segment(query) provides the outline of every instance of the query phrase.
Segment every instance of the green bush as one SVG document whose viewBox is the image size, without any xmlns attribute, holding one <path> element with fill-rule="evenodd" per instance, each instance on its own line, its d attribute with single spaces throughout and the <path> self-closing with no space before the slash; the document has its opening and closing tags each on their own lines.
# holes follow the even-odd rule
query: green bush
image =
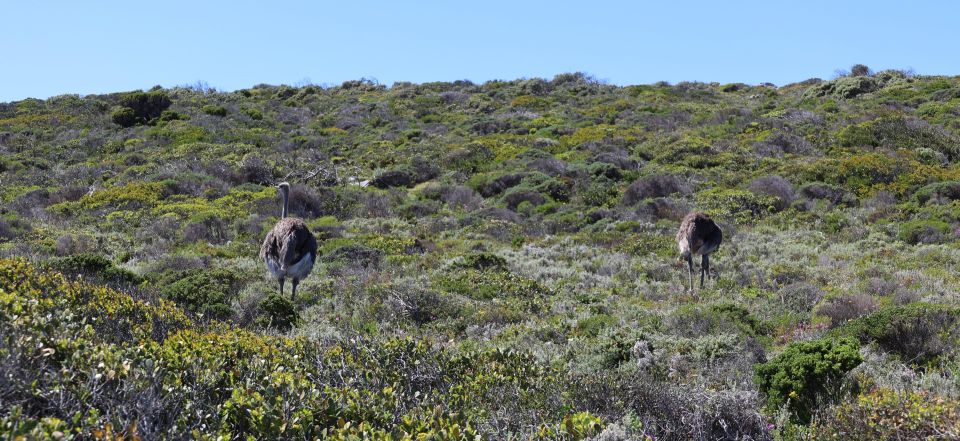
<svg viewBox="0 0 960 441">
<path fill-rule="evenodd" d="M 111 119 L 114 123 L 124 127 L 130 127 L 137 124 L 137 118 L 134 110 L 128 107 L 117 107 L 111 114 Z"/>
<path fill-rule="evenodd" d="M 262 120 L 264 116 L 262 112 L 258 109 L 254 108 L 248 108 L 243 110 L 244 113 L 254 120 Z"/>
<path fill-rule="evenodd" d="M 227 115 L 227 110 L 225 107 L 217 105 L 206 105 L 201 108 L 204 113 L 209 115 L 223 117 Z"/>
<path fill-rule="evenodd" d="M 113 117 L 115 123 L 126 126 L 137 124 L 146 124 L 161 116 L 162 112 L 168 108 L 172 103 L 167 94 L 161 91 L 149 92 L 144 92 L 138 91 L 129 93 L 123 94 L 119 101 L 122 122 L 131 124 L 127 125 L 117 122 L 117 111 L 115 111 Z M 123 108 L 132 110 L 132 118 L 127 110 Z"/>
<path fill-rule="evenodd" d="M 841 146 L 852 147 L 861 147 L 865 146 L 915 149 L 928 148 L 946 155 L 951 160 L 955 160 L 960 154 L 960 148 L 956 136 L 940 127 L 934 126 L 920 119 L 900 116 L 888 116 L 845 127 L 836 134 Z"/>
<path fill-rule="evenodd" d="M 819 97 L 824 96 L 841 98 L 846 99 L 854 98 L 860 95 L 871 92 L 876 91 L 880 86 L 879 82 L 874 78 L 862 76 L 855 76 L 853 77 L 842 77 L 832 81 L 827 81 L 811 87 L 805 94 L 805 97 Z"/>
<path fill-rule="evenodd" d="M 948 182 L 939 182 L 927 185 L 921 188 L 914 193 L 912 197 L 918 204 L 923 205 L 928 203 L 939 204 L 948 204 L 953 201 L 960 200 L 960 182 L 956 181 L 950 181 Z"/>
<path fill-rule="evenodd" d="M 810 432 L 811 439 L 824 440 L 918 440 L 957 439 L 960 435 L 960 403 L 954 398 L 939 396 L 928 392 L 902 391 L 887 389 L 880 389 L 858 396 L 853 400 L 835 407 L 813 422 Z"/>
<path fill-rule="evenodd" d="M 142 277 L 128 270 L 116 267 L 111 261 L 99 255 L 86 253 L 59 258 L 55 258 L 49 261 L 49 266 L 58 271 L 69 274 L 81 275 L 93 278 L 103 283 L 117 284 L 122 285 L 140 285 L 143 281 Z"/>
<path fill-rule="evenodd" d="M 898 305 L 886 307 L 872 314 L 850 321 L 835 331 L 836 335 L 856 337 L 863 342 L 875 342 L 883 349 L 900 355 L 905 361 L 922 365 L 933 362 L 940 356 L 956 347 L 960 333 L 959 324 L 960 310 L 949 306 L 925 303 L 913 303 L 906 305 Z"/>
<path fill-rule="evenodd" d="M 745 190 L 718 188 L 720 187 L 698 192 L 696 197 L 699 207 L 716 218 L 725 219 L 731 219 L 739 223 L 746 223 L 754 221 L 776 211 L 777 199 L 767 195 L 758 195 Z"/>
<path fill-rule="evenodd" d="M 471 269 L 482 271 L 486 270 L 505 271 L 507 270 L 507 262 L 503 257 L 490 253 L 475 253 L 464 256 L 462 260 L 455 262 L 454 268 Z"/>
<path fill-rule="evenodd" d="M 435 286 L 442 290 L 462 295 L 479 300 L 487 300 L 498 298 L 519 297 L 531 300 L 548 296 L 554 294 L 552 290 L 536 281 L 510 272 L 491 270 L 480 271 L 475 269 L 449 271 L 437 276 L 434 281 Z"/>
<path fill-rule="evenodd" d="M 229 271 L 216 269 L 208 270 L 193 270 L 168 274 L 161 283 L 161 295 L 165 298 L 175 302 L 186 310 L 211 318 L 222 319 L 230 316 L 232 312 L 229 302 L 234 296 L 238 281 L 237 277 Z"/>
<path fill-rule="evenodd" d="M 271 327 L 281 331 L 287 331 L 297 324 L 299 320 L 299 315 L 295 306 L 290 300 L 276 293 L 271 293 L 268 297 L 262 300 L 259 305 L 259 309 L 261 314 L 257 321 L 260 326 Z"/>
<path fill-rule="evenodd" d="M 951 230 L 951 225 L 941 220 L 933 219 L 916 219 L 901 223 L 898 238 L 902 241 L 913 245 L 921 243 L 939 243 L 944 241 L 948 236 Z"/>
<path fill-rule="evenodd" d="M 159 120 L 163 122 L 171 121 L 182 120 L 188 119 L 187 116 L 175 111 L 171 110 L 165 110 L 160 114 Z"/>
<path fill-rule="evenodd" d="M 461 148 L 455 149 L 447 154 L 445 160 L 451 168 L 466 173 L 475 173 L 481 170 L 488 169 L 494 158 L 494 156 L 490 149 L 479 143 L 471 143 Z"/>
<path fill-rule="evenodd" d="M 841 380 L 847 373 L 862 362 L 858 343 L 852 339 L 821 339 L 811 341 L 792 343 L 773 359 L 768 362 L 755 366 L 755 380 L 760 391 L 766 395 L 767 411 L 776 412 L 781 406 L 786 405 L 795 421 L 805 424 L 809 423 L 813 414 L 822 402 L 834 400 L 838 396 Z"/>
</svg>

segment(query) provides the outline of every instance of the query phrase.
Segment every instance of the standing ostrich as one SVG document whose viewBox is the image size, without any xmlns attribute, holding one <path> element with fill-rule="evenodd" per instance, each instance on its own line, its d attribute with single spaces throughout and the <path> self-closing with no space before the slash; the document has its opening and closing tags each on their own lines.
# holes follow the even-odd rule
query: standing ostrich
<svg viewBox="0 0 960 441">
<path fill-rule="evenodd" d="M 301 218 L 287 218 L 290 183 L 284 182 L 277 186 L 283 198 L 281 218 L 267 235 L 261 247 L 260 254 L 272 276 L 279 281 L 280 291 L 282 297 L 285 277 L 292 277 L 292 293 L 291 300 L 295 298 L 297 286 L 301 280 L 308 276 L 312 269 L 317 253 L 317 243 L 315 237 Z"/>
<path fill-rule="evenodd" d="M 693 255 L 697 254 L 702 255 L 702 259 L 700 271 L 700 289 L 704 288 L 704 274 L 709 279 L 709 254 L 717 249 L 722 241 L 722 231 L 708 215 L 698 212 L 692 212 L 684 217 L 677 233 L 676 238 L 681 255 L 679 259 L 687 261 L 689 268 L 689 276 L 690 290 L 694 291 L 693 272 Z"/>
</svg>

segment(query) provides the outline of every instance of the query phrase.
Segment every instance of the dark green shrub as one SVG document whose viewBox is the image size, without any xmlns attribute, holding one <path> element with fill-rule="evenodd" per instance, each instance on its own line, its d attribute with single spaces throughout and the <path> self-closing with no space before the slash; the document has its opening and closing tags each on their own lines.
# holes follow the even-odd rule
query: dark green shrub
<svg viewBox="0 0 960 441">
<path fill-rule="evenodd" d="M 603 177 L 615 181 L 620 180 L 623 176 L 621 169 L 611 163 L 603 162 L 592 162 L 587 168 L 587 169 L 591 176 L 598 177 Z"/>
<path fill-rule="evenodd" d="M 898 238 L 903 241 L 910 244 L 931 243 L 939 243 L 944 241 L 951 230 L 951 225 L 941 220 L 933 219 L 916 219 L 901 223 Z"/>
<path fill-rule="evenodd" d="M 118 107 L 111 113 L 111 118 L 114 123 L 119 125 L 123 127 L 131 127 L 137 123 L 137 118 L 135 114 L 134 110 L 128 107 Z"/>
<path fill-rule="evenodd" d="M 282 332 L 289 330 L 299 321 L 299 315 L 295 306 L 289 299 L 276 293 L 271 293 L 268 297 L 262 300 L 259 305 L 260 315 L 256 322 L 261 326 L 274 328 Z"/>
<path fill-rule="evenodd" d="M 859 345 L 854 339 L 826 339 L 791 343 L 784 351 L 768 362 L 755 366 L 755 380 L 760 391 L 765 394 L 768 411 L 776 412 L 782 405 L 786 404 L 794 420 L 803 424 L 809 423 L 813 414 L 822 402 L 832 401 L 838 397 L 841 379 L 851 370 L 862 362 Z"/>
<path fill-rule="evenodd" d="M 145 92 L 136 91 L 122 95 L 119 101 L 119 106 L 131 109 L 133 112 L 133 119 L 135 124 L 146 124 L 159 117 L 172 103 L 169 97 L 163 91 Z"/>
<path fill-rule="evenodd" d="M 445 161 L 451 168 L 466 173 L 474 173 L 489 167 L 494 158 L 494 156 L 490 149 L 483 145 L 478 143 L 474 143 L 452 151 L 447 154 Z"/>
<path fill-rule="evenodd" d="M 237 277 L 229 271 L 217 269 L 195 270 L 167 274 L 160 282 L 162 296 L 175 302 L 186 310 L 211 318 L 222 319 L 229 317 L 232 313 L 229 303 L 233 297 L 237 287 L 238 281 Z"/>
<path fill-rule="evenodd" d="M 17 238 L 29 233 L 32 229 L 31 223 L 27 220 L 19 218 L 15 213 L 9 213 L 5 216 L 0 217 L 0 240 L 8 240 Z"/>
<path fill-rule="evenodd" d="M 505 259 L 492 253 L 484 253 L 486 252 L 467 255 L 460 261 L 455 263 L 454 267 L 456 268 L 473 269 L 482 271 L 487 270 L 503 271 L 507 270 L 507 263 Z"/>
<path fill-rule="evenodd" d="M 391 170 L 378 174 L 370 183 L 375 187 L 383 189 L 391 187 L 412 187 L 415 183 L 415 178 L 408 170 Z"/>
<path fill-rule="evenodd" d="M 205 113 L 209 115 L 223 117 L 227 115 L 227 110 L 225 107 L 217 105 L 204 105 L 201 110 Z"/>
<path fill-rule="evenodd" d="M 243 110 L 244 113 L 254 120 L 262 120 L 263 118 L 263 112 L 258 109 L 252 108 L 248 108 Z"/>
<path fill-rule="evenodd" d="M 466 184 L 485 197 L 491 197 L 502 193 L 506 190 L 520 184 L 524 176 L 517 173 L 509 173 L 500 175 L 488 174 L 474 175 Z"/>
<path fill-rule="evenodd" d="M 946 182 L 939 182 L 922 187 L 913 194 L 913 198 L 918 204 L 923 205 L 928 203 L 935 204 L 948 204 L 953 201 L 960 200 L 960 182 L 956 181 L 950 181 Z"/>
<path fill-rule="evenodd" d="M 911 117 L 892 116 L 884 117 L 845 127 L 837 133 L 838 140 L 843 147 L 860 147 L 864 146 L 915 149 L 928 148 L 946 155 L 951 160 L 955 160 L 960 154 L 957 137 L 940 126 L 933 125 L 919 118 Z"/>
<path fill-rule="evenodd" d="M 568 185 L 554 178 L 547 178 L 536 184 L 534 188 L 537 192 L 542 193 L 547 195 L 555 201 L 564 202 L 568 201 L 570 197 L 570 189 Z"/>
<path fill-rule="evenodd" d="M 406 168 L 413 178 L 415 184 L 417 184 L 428 181 L 435 178 L 440 175 L 441 169 L 432 161 L 421 156 L 417 156 L 412 158 Z"/>
<path fill-rule="evenodd" d="M 615 186 L 608 181 L 604 180 L 592 183 L 579 194 L 584 205 L 594 207 L 609 207 L 615 205 L 618 192 Z"/>
<path fill-rule="evenodd" d="M 439 211 L 441 204 L 437 201 L 418 201 L 414 200 L 412 201 L 408 201 L 395 209 L 398 215 L 406 219 L 412 219 L 425 218 L 435 214 Z"/>
<path fill-rule="evenodd" d="M 875 78 L 860 76 L 854 77 L 842 77 L 835 80 L 824 82 L 811 87 L 805 94 L 806 97 L 812 97 L 829 96 L 847 99 L 854 98 L 863 94 L 875 91 L 880 88 L 879 82 Z"/>
<path fill-rule="evenodd" d="M 959 310 L 953 307 L 926 303 L 912 303 L 907 305 L 890 306 L 870 315 L 850 321 L 834 332 L 839 335 L 856 337 L 863 342 L 874 342 L 887 351 L 898 353 L 905 361 L 922 365 L 931 362 L 957 344 Z"/>
<path fill-rule="evenodd" d="M 85 253 L 76 255 L 53 259 L 48 263 L 52 268 L 67 274 L 81 275 L 88 277 L 92 277 L 104 283 L 127 285 L 138 285 L 144 281 L 142 277 L 128 270 L 116 267 L 111 261 L 99 255 Z"/>
<path fill-rule="evenodd" d="M 172 110 L 164 110 L 159 117 L 159 121 L 164 122 L 180 120 L 184 120 L 188 119 L 187 116 Z"/>
</svg>

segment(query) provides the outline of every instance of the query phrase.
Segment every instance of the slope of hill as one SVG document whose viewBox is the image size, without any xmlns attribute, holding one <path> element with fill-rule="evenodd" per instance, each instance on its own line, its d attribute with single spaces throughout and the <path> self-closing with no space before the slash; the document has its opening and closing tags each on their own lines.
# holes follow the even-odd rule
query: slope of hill
<svg viewBox="0 0 960 441">
<path fill-rule="evenodd" d="M 70 95 L 0 104 L 0 256 L 0 387 L 0 432 L 25 435 L 266 438 L 342 437 L 443 438 L 757 439 L 960 436 L 957 342 L 960 188 L 960 78 L 885 72 L 782 86 L 686 83 L 617 87 L 578 74 L 510 81 L 378 85 L 361 79 L 330 88 L 261 85 L 230 93 L 182 88 L 79 97 Z M 305 219 L 321 240 L 319 262 L 292 302 L 279 296 L 257 256 L 260 240 L 280 215 L 275 183 L 291 181 L 291 213 Z M 694 209 L 709 212 L 724 230 L 724 242 L 710 260 L 717 279 L 701 291 L 687 292 L 673 237 L 681 216 Z"/>
</svg>

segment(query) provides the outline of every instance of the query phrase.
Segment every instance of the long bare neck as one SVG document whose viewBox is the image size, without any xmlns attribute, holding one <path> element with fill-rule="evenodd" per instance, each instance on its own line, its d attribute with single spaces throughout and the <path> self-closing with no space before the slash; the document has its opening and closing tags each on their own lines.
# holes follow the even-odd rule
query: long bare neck
<svg viewBox="0 0 960 441">
<path fill-rule="evenodd" d="M 283 199 L 282 210 L 281 218 L 286 218 L 288 214 L 288 209 L 289 191 L 287 188 L 283 188 L 281 191 Z"/>
</svg>

